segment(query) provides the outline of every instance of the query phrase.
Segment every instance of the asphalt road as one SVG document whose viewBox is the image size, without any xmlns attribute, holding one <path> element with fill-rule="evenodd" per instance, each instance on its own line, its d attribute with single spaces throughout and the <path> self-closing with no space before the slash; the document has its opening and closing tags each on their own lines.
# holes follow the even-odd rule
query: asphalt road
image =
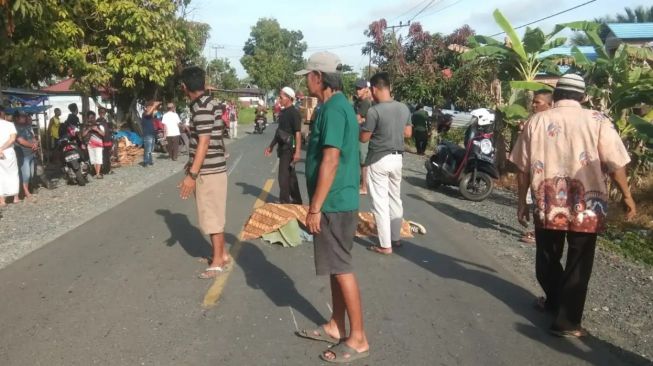
<svg viewBox="0 0 653 366">
<path fill-rule="evenodd" d="M 232 273 L 215 282 L 195 278 L 205 266 L 197 260 L 210 252 L 209 242 L 196 227 L 195 203 L 179 200 L 175 186 L 181 175 L 156 185 L 0 271 L 0 365 L 321 365 L 318 355 L 327 345 L 298 338 L 294 334 L 295 330 L 323 322 L 330 315 L 328 279 L 315 276 L 310 243 L 290 250 L 258 241 L 238 242 L 239 231 L 259 198 L 274 202 L 279 191 L 275 183 L 268 195 L 265 190 L 275 176 L 275 158 L 263 158 L 263 149 L 273 134 L 274 125 L 263 136 L 245 134 L 231 145 L 227 231 L 238 263 Z M 547 317 L 531 308 L 535 295 L 458 223 L 420 198 L 422 188 L 403 182 L 405 217 L 423 223 L 429 234 L 411 239 L 390 258 L 363 250 L 369 242 L 358 240 L 354 255 L 362 293 L 366 324 L 372 355 L 360 365 L 596 365 L 646 364 L 645 360 L 593 337 L 580 342 L 554 338 L 546 332 Z M 366 198 L 362 198 L 362 209 L 370 207 Z"/>
</svg>

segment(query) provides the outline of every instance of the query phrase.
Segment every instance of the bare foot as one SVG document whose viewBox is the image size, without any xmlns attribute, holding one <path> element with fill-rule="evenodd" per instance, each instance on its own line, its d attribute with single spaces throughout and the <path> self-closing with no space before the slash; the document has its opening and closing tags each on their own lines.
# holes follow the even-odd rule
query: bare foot
<svg viewBox="0 0 653 366">
<path fill-rule="evenodd" d="M 379 246 L 373 245 L 374 246 L 369 246 L 368 249 L 369 250 L 376 253 L 384 255 L 389 255 L 393 253 L 392 248 L 384 248 Z"/>
</svg>

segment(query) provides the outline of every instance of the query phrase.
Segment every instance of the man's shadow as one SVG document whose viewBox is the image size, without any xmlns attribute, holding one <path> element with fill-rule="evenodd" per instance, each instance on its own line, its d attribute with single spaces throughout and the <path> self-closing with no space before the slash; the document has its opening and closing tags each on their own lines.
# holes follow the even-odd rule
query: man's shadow
<svg viewBox="0 0 653 366">
<path fill-rule="evenodd" d="M 242 188 L 242 195 L 249 195 L 259 198 L 262 192 L 263 192 L 262 188 L 245 182 L 237 182 L 236 185 Z M 268 192 L 267 195 L 266 202 L 278 202 L 279 200 L 277 197 Z"/>
<path fill-rule="evenodd" d="M 612 365 L 612 357 L 606 357 L 609 353 L 627 364 L 642 365 L 650 365 L 650 361 L 638 355 L 599 339 L 591 335 L 580 340 L 588 350 L 580 349 L 575 341 L 557 338 L 547 333 L 546 329 L 550 326 L 552 320 L 549 315 L 538 312 L 533 306 L 534 296 L 531 292 L 496 275 L 494 270 L 485 266 L 458 259 L 435 251 L 413 243 L 406 240 L 402 248 L 393 252 L 398 255 L 441 278 L 452 279 L 470 284 L 484 291 L 502 302 L 516 314 L 527 320 L 530 324 L 516 323 L 515 327 L 516 331 L 560 353 L 568 354 L 593 365 Z"/>
<path fill-rule="evenodd" d="M 170 232 L 170 236 L 166 241 L 166 246 L 171 247 L 178 243 L 186 252 L 190 257 L 205 258 L 209 258 L 212 254 L 212 247 L 206 236 L 194 225 L 189 220 L 187 215 L 179 213 L 173 213 L 169 210 L 165 209 L 160 209 L 155 212 L 163 218 Z"/>
<path fill-rule="evenodd" d="M 304 297 L 299 293 L 292 279 L 280 268 L 268 261 L 261 249 L 257 246 L 247 242 L 243 242 L 240 253 L 236 260 L 237 264 L 241 267 L 245 274 L 247 283 L 251 288 L 263 291 L 268 298 L 278 307 L 284 307 L 288 306 L 304 315 L 308 319 L 316 324 L 323 324 L 327 322 L 322 314 Z"/>
</svg>

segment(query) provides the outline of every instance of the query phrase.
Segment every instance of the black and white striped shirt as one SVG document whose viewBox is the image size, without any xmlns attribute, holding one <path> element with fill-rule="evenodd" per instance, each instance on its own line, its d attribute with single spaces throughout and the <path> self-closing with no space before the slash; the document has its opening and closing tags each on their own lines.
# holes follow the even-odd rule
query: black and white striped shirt
<svg viewBox="0 0 653 366">
<path fill-rule="evenodd" d="M 222 173 L 226 172 L 225 148 L 223 138 L 224 123 L 221 118 L 222 110 L 216 101 L 210 95 L 204 94 L 192 102 L 189 107 L 191 112 L 190 129 L 191 133 L 189 147 L 189 153 L 190 157 L 189 164 L 193 163 L 196 154 L 199 138 L 199 136 L 210 135 L 210 139 L 209 148 L 199 172 L 200 175 L 204 175 Z"/>
</svg>

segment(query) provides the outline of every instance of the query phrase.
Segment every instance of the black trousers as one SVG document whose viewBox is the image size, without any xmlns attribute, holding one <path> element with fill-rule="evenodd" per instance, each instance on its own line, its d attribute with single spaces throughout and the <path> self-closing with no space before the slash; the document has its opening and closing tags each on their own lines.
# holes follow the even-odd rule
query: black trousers
<svg viewBox="0 0 653 366">
<path fill-rule="evenodd" d="M 294 166 L 291 162 L 295 151 L 288 149 L 279 151 L 279 172 L 278 177 L 280 189 L 280 203 L 284 204 L 289 203 L 298 204 L 302 204 L 302 199 L 296 174 Z"/>
<path fill-rule="evenodd" d="M 103 155 L 102 174 L 108 174 L 111 170 L 111 159 L 113 151 L 113 147 L 104 147 L 103 150 Z"/>
<path fill-rule="evenodd" d="M 588 287 L 593 265 L 597 238 L 597 233 L 582 233 L 563 231 L 536 229 L 535 233 L 536 241 L 536 278 L 546 294 L 546 308 L 555 314 L 552 329 L 557 330 L 576 330 L 580 328 Z M 561 261 L 564 252 L 565 238 L 568 245 L 566 263 L 563 269 Z"/>
<path fill-rule="evenodd" d="M 172 137 L 168 137 L 166 138 L 167 142 L 167 150 L 171 159 L 176 162 L 178 156 L 179 150 L 179 136 L 174 136 Z"/>
<path fill-rule="evenodd" d="M 415 142 L 417 153 L 417 154 L 421 155 L 425 153 L 428 143 L 428 136 L 427 132 L 418 131 L 414 131 L 413 133 L 413 137 Z"/>
</svg>

